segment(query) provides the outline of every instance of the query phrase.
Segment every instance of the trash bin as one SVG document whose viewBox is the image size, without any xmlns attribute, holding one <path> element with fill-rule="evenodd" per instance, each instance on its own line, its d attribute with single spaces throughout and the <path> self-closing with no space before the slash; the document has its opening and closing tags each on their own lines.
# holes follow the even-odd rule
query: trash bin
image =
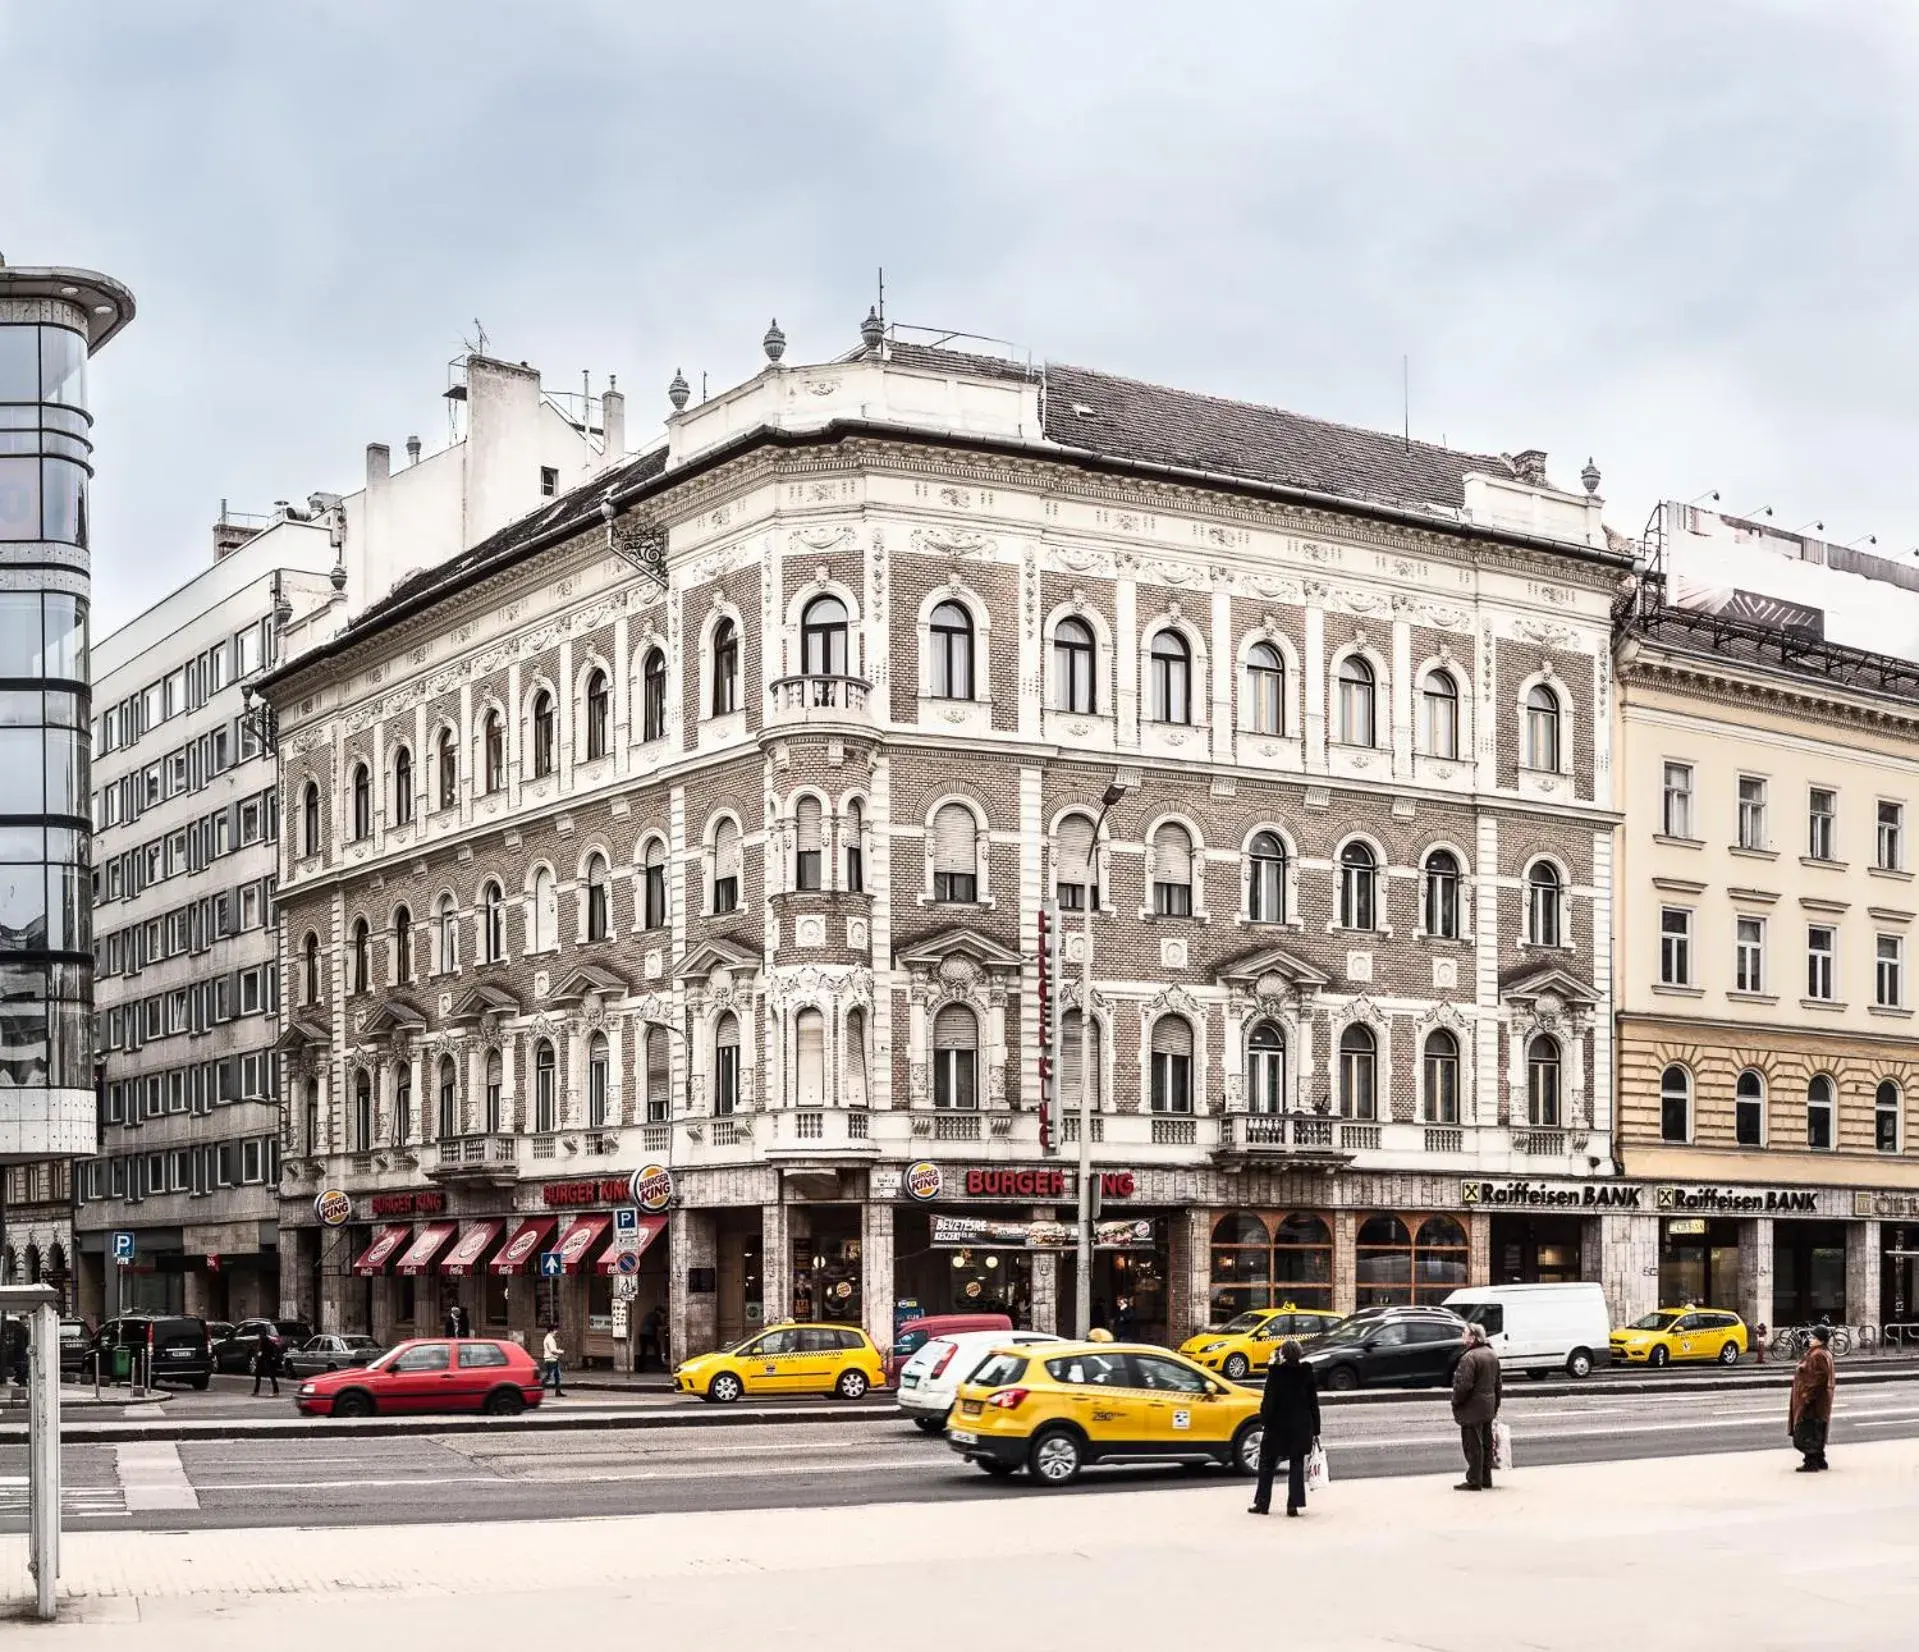
<svg viewBox="0 0 1919 1652">
<path fill-rule="evenodd" d="M 134 1350 L 131 1346 L 122 1345 L 111 1348 L 110 1380 L 114 1383 L 131 1382 Z"/>
</svg>

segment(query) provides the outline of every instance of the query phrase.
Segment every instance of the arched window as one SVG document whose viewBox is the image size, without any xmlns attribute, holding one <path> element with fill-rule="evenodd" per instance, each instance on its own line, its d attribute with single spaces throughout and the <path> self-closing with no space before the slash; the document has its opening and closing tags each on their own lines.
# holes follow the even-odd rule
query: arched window
<svg viewBox="0 0 1919 1652">
<path fill-rule="evenodd" d="M 1149 713 L 1150 719 L 1162 723 L 1186 725 L 1193 722 L 1191 650 L 1183 634 L 1167 626 L 1154 635 L 1150 651 Z"/>
<path fill-rule="evenodd" d="M 1556 773 L 1560 768 L 1561 755 L 1560 734 L 1560 706 L 1557 694 L 1541 683 L 1531 689 L 1527 696 L 1525 714 L 1525 762 L 1530 769 Z"/>
<path fill-rule="evenodd" d="M 1764 1079 L 1759 1072 L 1749 1068 L 1740 1072 L 1736 1081 L 1735 1096 L 1735 1137 L 1737 1146 L 1763 1146 L 1765 1095 Z"/>
<path fill-rule="evenodd" d="M 452 1055 L 443 1055 L 438 1064 L 437 1139 L 444 1142 L 459 1136 L 457 1064 Z"/>
<path fill-rule="evenodd" d="M 1349 930 L 1370 931 L 1375 928 L 1376 861 L 1371 849 L 1363 842 L 1351 842 L 1340 853 L 1340 926 Z"/>
<path fill-rule="evenodd" d="M 935 1018 L 933 1029 L 934 1106 L 941 1109 L 974 1110 L 978 1108 L 977 1073 L 978 1024 L 974 1012 L 965 1006 L 950 1004 L 940 1009 Z"/>
<path fill-rule="evenodd" d="M 735 1013 L 728 1011 L 719 1016 L 715 1029 L 714 1113 L 719 1116 L 730 1116 L 739 1108 L 741 1072 L 740 1063 L 740 1026 Z"/>
<path fill-rule="evenodd" d="M 553 871 L 542 865 L 534 874 L 528 923 L 528 950 L 534 952 L 551 951 L 557 944 L 557 884 Z"/>
<path fill-rule="evenodd" d="M 869 1104 L 867 1073 L 867 1046 L 866 1013 L 861 1007 L 849 1008 L 845 1017 L 841 1072 L 844 1104 L 850 1108 L 866 1108 Z"/>
<path fill-rule="evenodd" d="M 586 940 L 599 941 L 608 939 L 610 934 L 610 897 L 608 864 L 604 856 L 596 853 L 589 857 L 586 870 Z"/>
<path fill-rule="evenodd" d="M 665 657 L 662 650 L 656 647 L 648 650 L 644 658 L 642 672 L 642 739 L 649 742 L 661 739 L 666 731 L 667 681 Z"/>
<path fill-rule="evenodd" d="M 1053 649 L 1053 703 L 1057 709 L 1070 713 L 1093 714 L 1097 705 L 1095 671 L 1097 655 L 1095 637 L 1090 625 L 1079 617 L 1061 619 L 1055 630 Z"/>
<path fill-rule="evenodd" d="M 482 898 L 483 957 L 486 962 L 500 962 L 505 956 L 504 894 L 501 885 L 495 881 L 489 881 L 484 887 Z"/>
<path fill-rule="evenodd" d="M 394 978 L 396 984 L 409 984 L 413 978 L 412 945 L 413 941 L 410 910 L 407 906 L 403 905 L 396 909 L 393 920 L 395 953 Z"/>
<path fill-rule="evenodd" d="M 1372 1214 L 1360 1221 L 1355 1240 L 1355 1277 L 1357 1306 L 1370 1307 L 1406 1304 L 1412 1300 L 1412 1237 L 1403 1220 L 1388 1214 Z"/>
<path fill-rule="evenodd" d="M 1887 1078 L 1878 1084 L 1875 1095 L 1875 1149 L 1882 1153 L 1898 1153 L 1900 1140 L 1900 1120 L 1902 1093 L 1899 1084 Z"/>
<path fill-rule="evenodd" d="M 1459 756 L 1459 695 L 1457 683 L 1449 671 L 1433 670 L 1426 676 L 1422 691 L 1423 727 L 1423 749 L 1434 758 L 1455 759 Z"/>
<path fill-rule="evenodd" d="M 713 915 L 723 915 L 739 910 L 741 894 L 741 858 L 740 831 L 736 822 L 729 817 L 720 820 L 715 828 L 713 842 L 714 869 L 711 906 Z"/>
<path fill-rule="evenodd" d="M 667 1122 L 671 1115 L 671 1050 L 667 1031 L 662 1025 L 651 1025 L 646 1029 L 644 1048 L 646 1083 L 646 1118 L 649 1123 Z"/>
<path fill-rule="evenodd" d="M 497 1135 L 502 1131 L 504 1114 L 503 1101 L 503 1059 L 499 1050 L 489 1050 L 485 1062 L 485 1107 L 484 1126 L 486 1135 Z"/>
<path fill-rule="evenodd" d="M 1057 1092 L 1063 1114 L 1076 1116 L 1081 1101 L 1081 1074 L 1088 1064 L 1085 1034 L 1087 1029 L 1081 1010 L 1071 1009 L 1063 1012 L 1060 1025 Z M 1091 1089 L 1085 1100 L 1090 1110 L 1099 1112 L 1103 1098 L 1103 1052 L 1099 1026 L 1096 1020 L 1091 1027 L 1090 1065 Z"/>
<path fill-rule="evenodd" d="M 1674 1064 L 1666 1067 L 1662 1073 L 1660 1083 L 1661 1135 L 1663 1142 L 1684 1143 L 1691 1139 L 1691 1079 L 1686 1067 Z"/>
<path fill-rule="evenodd" d="M 1417 1232 L 1414 1245 L 1414 1301 L 1420 1303 L 1443 1303 L 1450 1293 L 1468 1283 L 1469 1248 L 1466 1233 L 1459 1223 L 1447 1216 L 1431 1216 L 1423 1222 Z"/>
<path fill-rule="evenodd" d="M 794 1023 L 796 1064 L 795 1071 L 795 1104 L 801 1108 L 821 1108 L 826 1102 L 825 1019 L 820 1009 L 810 1007 L 799 1010 Z"/>
<path fill-rule="evenodd" d="M 1423 1103 L 1426 1123 L 1436 1125 L 1455 1125 L 1459 1123 L 1459 1044 L 1455 1034 L 1441 1027 L 1427 1034 L 1423 1053 Z"/>
<path fill-rule="evenodd" d="M 402 1059 L 398 1064 L 395 1076 L 394 1112 L 392 1123 L 392 1144 L 397 1147 L 407 1145 L 413 1138 L 413 1089 L 412 1068 L 410 1060 Z"/>
<path fill-rule="evenodd" d="M 1813 1077 L 1808 1084 L 1807 1115 L 1807 1146 L 1814 1149 L 1830 1149 L 1834 1144 L 1834 1086 L 1830 1077 L 1820 1074 Z"/>
<path fill-rule="evenodd" d="M 596 1031 L 589 1038 L 587 1056 L 588 1104 L 588 1128 L 598 1130 L 608 1126 L 610 1115 L 610 1081 L 611 1067 L 609 1042 L 605 1033 Z"/>
<path fill-rule="evenodd" d="M 585 696 L 585 726 L 586 760 L 592 761 L 604 758 L 610 749 L 611 700 L 609 678 L 604 670 L 596 668 L 588 675 Z"/>
<path fill-rule="evenodd" d="M 1427 854 L 1423 870 L 1423 913 L 1425 930 L 1430 936 L 1458 939 L 1460 931 L 1459 891 L 1460 877 L 1457 858 L 1448 850 L 1436 849 Z"/>
<path fill-rule="evenodd" d="M 801 670 L 803 675 L 839 677 L 848 675 L 848 615 L 845 605 L 836 595 L 823 594 L 814 598 L 805 608 L 801 624 Z"/>
<path fill-rule="evenodd" d="M 1062 818 L 1058 825 L 1055 841 L 1053 874 L 1055 897 L 1062 911 L 1084 912 L 1090 904 L 1096 911 L 1098 902 L 1093 820 L 1087 816 L 1075 813 Z"/>
<path fill-rule="evenodd" d="M 487 710 L 483 720 L 483 758 L 484 790 L 490 794 L 499 792 L 505 785 L 506 747 L 504 721 L 498 709 Z"/>
<path fill-rule="evenodd" d="M 1153 842 L 1154 912 L 1161 916 L 1188 917 L 1193 912 L 1193 849 L 1191 837 L 1182 826 L 1170 822 L 1161 825 L 1155 832 Z"/>
<path fill-rule="evenodd" d="M 370 928 L 366 918 L 355 919 L 352 930 L 353 992 L 362 993 L 369 991 L 372 985 Z"/>
<path fill-rule="evenodd" d="M 536 779 L 551 775 L 555 769 L 557 757 L 557 711 L 553 695 L 542 687 L 534 695 L 531 714 L 532 724 L 533 774 Z"/>
<path fill-rule="evenodd" d="M 1375 703 L 1376 699 L 1376 681 L 1372 667 L 1366 659 L 1356 654 L 1348 656 L 1341 664 L 1338 673 L 1338 704 L 1337 739 L 1347 745 L 1369 747 L 1376 745 Z"/>
<path fill-rule="evenodd" d="M 819 799 L 806 795 L 796 802 L 794 813 L 795 846 L 794 888 L 803 891 L 816 891 L 823 888 L 823 810 Z"/>
<path fill-rule="evenodd" d="M 535 1100 L 534 1133 L 549 1134 L 557 1130 L 557 1072 L 555 1051 L 551 1040 L 541 1039 L 536 1043 L 534 1054 Z"/>
<path fill-rule="evenodd" d="M 393 819 L 396 825 L 402 826 L 412 823 L 414 808 L 414 782 L 412 757 L 408 747 L 401 745 L 396 751 L 393 763 L 392 786 Z"/>
<path fill-rule="evenodd" d="M 308 932 L 303 944 L 305 986 L 304 1001 L 309 1004 L 318 1004 L 321 1000 L 321 985 L 318 934 Z"/>
<path fill-rule="evenodd" d="M 1548 862 L 1538 861 L 1529 868 L 1527 874 L 1527 906 L 1529 939 L 1535 946 L 1556 947 L 1562 945 L 1562 887 L 1558 871 Z"/>
<path fill-rule="evenodd" d="M 971 904 L 978 900 L 977 823 L 970 809 L 953 801 L 942 806 L 936 811 L 931 824 L 932 892 L 935 902 Z"/>
<path fill-rule="evenodd" d="M 1249 921 L 1259 923 L 1281 923 L 1286 917 L 1286 854 L 1283 842 L 1274 832 L 1259 832 L 1251 840 L 1248 864 L 1247 909 Z"/>
<path fill-rule="evenodd" d="M 458 795 L 458 749 L 454 732 L 450 727 L 441 729 L 437 743 L 438 805 L 441 810 L 456 808 Z"/>
<path fill-rule="evenodd" d="M 1285 1111 L 1286 1082 L 1285 1077 L 1286 1040 L 1283 1030 L 1273 1021 L 1261 1021 L 1254 1026 L 1248 1040 L 1247 1105 L 1254 1114 L 1277 1114 Z"/>
<path fill-rule="evenodd" d="M 863 810 L 859 801 L 848 802 L 843 821 L 843 844 L 845 856 L 845 889 L 849 892 L 859 893 L 864 891 L 864 835 Z"/>
<path fill-rule="evenodd" d="M 1369 1121 L 1377 1116 L 1376 1075 L 1377 1047 L 1371 1028 L 1356 1023 L 1347 1027 L 1341 1036 L 1339 1048 L 1339 1105 L 1342 1116 Z"/>
<path fill-rule="evenodd" d="M 935 606 L 930 618 L 931 669 L 929 673 L 932 697 L 956 700 L 971 700 L 974 695 L 973 623 L 969 610 L 956 600 L 946 600 Z"/>
<path fill-rule="evenodd" d="M 1194 1039 L 1192 1026 L 1182 1015 L 1168 1014 L 1160 1017 L 1154 1024 L 1151 1037 L 1151 1111 L 1157 1114 L 1187 1115 L 1193 1112 L 1193 1063 Z"/>
<path fill-rule="evenodd" d="M 1247 655 L 1245 726 L 1252 732 L 1276 736 L 1285 734 L 1285 670 L 1283 658 L 1276 646 L 1269 642 L 1261 642 L 1254 645 Z"/>
<path fill-rule="evenodd" d="M 439 974 L 451 974 L 459 969 L 458 930 L 458 911 L 456 899 L 451 893 L 442 893 L 438 899 L 435 925 L 436 969 Z"/>
<path fill-rule="evenodd" d="M 320 793 L 316 782 L 308 781 L 302 791 L 302 852 L 308 856 L 318 855 L 322 848 L 320 817 Z"/>
<path fill-rule="evenodd" d="M 738 708 L 739 654 L 739 640 L 737 628 L 731 618 L 721 617 L 712 633 L 710 697 L 711 715 L 716 717 L 732 713 Z"/>
<path fill-rule="evenodd" d="M 372 805 L 370 771 L 364 763 L 354 766 L 351 787 L 353 839 L 357 841 L 370 837 L 372 832 Z"/>
<path fill-rule="evenodd" d="M 1560 1124 L 1561 1066 L 1559 1045 L 1550 1037 L 1541 1034 L 1531 1041 L 1527 1057 L 1528 1115 L 1531 1126 L 1555 1129 Z"/>
<path fill-rule="evenodd" d="M 667 914 L 665 847 L 660 839 L 648 839 L 643 849 L 642 870 L 642 925 L 647 930 L 657 930 L 666 927 Z"/>
<path fill-rule="evenodd" d="M 362 1068 L 355 1074 L 353 1151 L 363 1153 L 373 1148 L 373 1110 L 370 1074 Z"/>
</svg>

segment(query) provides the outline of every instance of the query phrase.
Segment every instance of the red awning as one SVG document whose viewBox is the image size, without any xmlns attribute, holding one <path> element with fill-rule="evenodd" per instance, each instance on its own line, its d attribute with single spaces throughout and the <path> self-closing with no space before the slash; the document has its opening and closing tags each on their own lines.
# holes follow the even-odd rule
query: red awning
<svg viewBox="0 0 1919 1652">
<path fill-rule="evenodd" d="M 390 1225 L 380 1230 L 354 1263 L 352 1271 L 358 1276 L 371 1276 L 381 1273 L 402 1243 L 410 1237 L 411 1229 L 403 1225 Z"/>
<path fill-rule="evenodd" d="M 601 1213 L 582 1216 L 573 1221 L 561 1237 L 558 1248 L 563 1261 L 563 1272 L 572 1276 L 580 1271 L 592 1246 L 612 1223 L 610 1214 Z"/>
<path fill-rule="evenodd" d="M 531 1263 L 556 1224 L 556 1217 L 537 1216 L 524 1219 L 512 1233 L 490 1265 L 493 1274 L 506 1275 L 520 1272 Z"/>
<path fill-rule="evenodd" d="M 400 1275 L 417 1275 L 425 1271 L 431 1262 L 455 1231 L 457 1224 L 450 1222 L 430 1223 L 421 1229 L 396 1266 L 395 1272 Z"/>
<path fill-rule="evenodd" d="M 499 1221 L 483 1221 L 472 1226 L 443 1258 L 440 1264 L 440 1272 L 450 1276 L 461 1276 L 475 1271 L 484 1252 L 501 1231 L 503 1224 Z"/>
<path fill-rule="evenodd" d="M 637 1260 L 666 1229 L 669 1220 L 666 1216 L 640 1217 L 637 1242 L 632 1253 Z M 603 1254 L 597 1266 L 597 1271 L 603 1274 L 615 1274 L 619 1272 L 619 1258 L 622 1253 L 618 1248 L 616 1234 L 614 1244 Z"/>
</svg>

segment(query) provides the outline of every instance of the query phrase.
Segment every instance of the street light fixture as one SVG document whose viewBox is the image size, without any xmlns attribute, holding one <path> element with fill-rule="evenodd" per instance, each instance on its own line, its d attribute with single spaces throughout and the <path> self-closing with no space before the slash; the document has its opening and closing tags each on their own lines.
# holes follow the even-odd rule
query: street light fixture
<svg viewBox="0 0 1919 1652">
<path fill-rule="evenodd" d="M 1079 1090 L 1078 1107 L 1078 1207 L 1076 1270 L 1076 1320 L 1079 1336 L 1086 1337 L 1091 1328 L 1092 1268 L 1094 1255 L 1090 1096 L 1093 1069 L 1094 1023 L 1092 1015 L 1094 938 L 1092 920 L 1098 897 L 1098 883 L 1095 871 L 1101 832 L 1109 811 L 1128 795 L 1129 786 L 1117 778 L 1105 788 L 1088 855 L 1083 924 Z"/>
</svg>

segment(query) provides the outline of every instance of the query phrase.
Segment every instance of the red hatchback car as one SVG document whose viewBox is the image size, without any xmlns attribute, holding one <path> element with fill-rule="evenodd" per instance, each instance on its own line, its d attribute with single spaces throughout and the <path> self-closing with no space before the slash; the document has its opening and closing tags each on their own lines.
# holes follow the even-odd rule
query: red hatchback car
<svg viewBox="0 0 1919 1652">
<path fill-rule="evenodd" d="M 539 1404 L 543 1394 L 537 1365 L 529 1353 L 513 1341 L 469 1340 L 413 1340 L 400 1343 L 366 1366 L 317 1375 L 302 1382 L 295 1395 L 296 1407 L 305 1415 L 356 1417 L 450 1411 L 510 1415 Z"/>
</svg>

